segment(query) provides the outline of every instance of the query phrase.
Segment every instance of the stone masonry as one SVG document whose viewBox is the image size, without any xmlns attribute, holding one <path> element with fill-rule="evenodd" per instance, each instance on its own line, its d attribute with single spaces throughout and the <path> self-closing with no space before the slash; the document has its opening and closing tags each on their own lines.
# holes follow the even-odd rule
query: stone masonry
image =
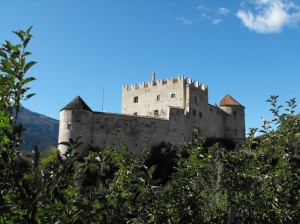
<svg viewBox="0 0 300 224">
<path fill-rule="evenodd" d="M 191 138 L 194 125 L 198 123 L 201 129 L 203 137 L 225 138 L 233 140 L 239 145 L 245 141 L 245 120 L 244 107 L 235 100 L 228 94 L 220 101 L 220 105 L 210 105 L 208 102 L 208 87 L 185 77 L 170 78 L 166 80 L 156 80 L 153 72 L 151 82 L 123 86 L 122 93 L 122 114 L 98 112 L 92 111 L 86 103 L 78 96 L 67 105 L 60 112 L 59 142 L 67 141 L 78 136 L 82 136 L 80 141 L 84 142 L 77 151 L 81 154 L 88 146 L 96 146 L 102 148 L 113 144 L 117 136 L 126 144 L 132 152 L 137 153 L 145 144 L 150 148 L 158 145 L 162 142 L 169 143 L 173 145 L 184 141 Z M 63 145 L 58 145 L 60 152 L 64 153 L 67 148 Z"/>
</svg>

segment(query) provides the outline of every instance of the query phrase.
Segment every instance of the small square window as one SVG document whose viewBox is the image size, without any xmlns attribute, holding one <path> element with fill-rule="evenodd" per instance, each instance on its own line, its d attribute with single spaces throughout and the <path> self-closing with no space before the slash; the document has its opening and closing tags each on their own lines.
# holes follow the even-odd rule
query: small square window
<svg viewBox="0 0 300 224">
<path fill-rule="evenodd" d="M 157 95 L 157 99 L 155 100 L 160 101 L 160 95 Z"/>
<path fill-rule="evenodd" d="M 193 110 L 193 116 L 196 116 L 196 112 L 197 111 Z"/>
<path fill-rule="evenodd" d="M 237 112 L 235 111 L 233 111 L 233 115 L 236 116 L 237 114 Z"/>
<path fill-rule="evenodd" d="M 154 110 L 154 115 L 157 116 L 159 115 L 159 111 L 158 110 Z"/>
<path fill-rule="evenodd" d="M 137 116 L 137 112 L 134 112 L 134 116 Z"/>
<path fill-rule="evenodd" d="M 171 98 L 175 98 L 176 96 L 175 92 L 174 94 L 173 92 L 171 95 Z"/>
<path fill-rule="evenodd" d="M 135 96 L 134 99 L 134 103 L 138 103 L 138 96 Z"/>
<path fill-rule="evenodd" d="M 67 124 L 67 129 L 70 130 L 72 129 L 72 124 Z"/>
</svg>

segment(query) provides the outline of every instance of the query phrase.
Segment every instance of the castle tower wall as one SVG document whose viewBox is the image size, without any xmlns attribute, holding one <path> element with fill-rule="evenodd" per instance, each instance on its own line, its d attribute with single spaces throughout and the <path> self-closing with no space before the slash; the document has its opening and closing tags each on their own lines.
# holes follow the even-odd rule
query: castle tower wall
<svg viewBox="0 0 300 224">
<path fill-rule="evenodd" d="M 224 137 L 224 125 L 223 112 L 219 107 L 208 104 L 208 87 L 205 85 L 197 82 L 189 81 L 187 84 L 187 108 L 189 120 L 190 125 L 187 125 L 187 133 L 195 123 L 199 123 L 202 133 L 203 137 L 213 137 L 220 138 Z"/>
<path fill-rule="evenodd" d="M 205 111 L 202 115 L 200 126 L 202 131 L 202 135 L 205 137 L 207 137 L 212 138 L 210 137 L 219 138 L 223 138 L 224 136 L 224 113 L 221 109 L 216 106 L 210 105 L 209 104 Z"/>
<path fill-rule="evenodd" d="M 166 139 L 168 139 L 168 142 L 174 145 L 178 143 L 182 143 L 187 139 L 191 138 L 192 134 L 192 130 L 193 128 L 190 129 L 190 120 L 188 116 L 186 116 L 186 111 L 183 109 L 172 107 L 170 107 L 170 112 L 168 124 L 168 130 L 167 134 Z"/>
<path fill-rule="evenodd" d="M 220 107 L 224 112 L 225 113 L 224 118 L 224 137 L 235 141 L 238 147 L 242 146 L 245 140 L 245 115 L 244 111 L 245 107 L 243 106 L 234 99 L 229 95 L 227 94 L 220 102 Z"/>
<path fill-rule="evenodd" d="M 231 106 L 221 106 L 220 108 L 226 112 L 225 119 L 225 131 L 224 136 L 225 138 L 229 138 L 237 141 L 238 142 L 241 140 L 245 140 L 245 118 L 244 107 L 242 106 L 237 106 L 233 105 Z"/>
<path fill-rule="evenodd" d="M 69 142 L 71 138 L 74 139 L 77 137 L 81 136 L 80 140 L 78 141 L 84 143 L 77 149 L 77 153 L 81 154 L 87 147 L 93 143 L 92 140 L 93 124 L 92 120 L 93 120 L 92 112 L 91 111 L 72 109 L 74 110 L 62 110 L 60 113 L 59 137 L 59 143 L 62 142 Z M 57 146 L 62 155 L 67 151 L 67 146 L 61 145 Z"/>
<path fill-rule="evenodd" d="M 93 125 L 93 112 L 83 100 L 79 96 L 75 98 L 60 111 L 60 117 L 59 134 L 58 139 L 59 143 L 62 142 L 70 142 L 70 139 L 74 139 L 81 136 L 79 141 L 83 143 L 77 150 L 77 153 L 81 154 L 89 145 L 93 143 L 92 141 Z M 63 154 L 67 151 L 67 146 L 59 144 L 58 147 L 61 153 Z"/>
<path fill-rule="evenodd" d="M 168 118 L 169 114 L 169 106 L 185 109 L 186 105 L 186 94 L 185 89 L 186 77 L 171 78 L 166 80 L 155 80 L 155 76 L 153 76 L 152 81 L 147 83 L 134 84 L 130 86 L 123 86 L 122 97 L 122 114 L 127 114 L 143 116 L 148 116 L 162 118 Z"/>
</svg>

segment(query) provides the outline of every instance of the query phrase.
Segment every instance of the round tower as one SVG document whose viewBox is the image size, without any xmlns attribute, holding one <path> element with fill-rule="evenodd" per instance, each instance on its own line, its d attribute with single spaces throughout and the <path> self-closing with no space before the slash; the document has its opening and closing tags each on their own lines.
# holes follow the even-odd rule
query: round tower
<svg viewBox="0 0 300 224">
<path fill-rule="evenodd" d="M 88 146 L 92 144 L 93 136 L 93 112 L 86 103 L 82 100 L 80 96 L 79 97 L 74 98 L 70 103 L 60 110 L 60 117 L 59 130 L 58 143 L 65 142 L 70 142 L 70 139 L 74 139 L 80 136 L 79 142 L 83 143 L 75 150 L 80 156 Z M 67 146 L 60 144 L 58 146 L 59 151 L 62 155 L 66 152 Z"/>
<path fill-rule="evenodd" d="M 229 95 L 226 95 L 220 102 L 220 108 L 225 112 L 226 112 L 224 120 L 224 137 L 230 139 L 234 140 L 236 142 L 237 146 L 241 146 L 245 141 L 245 107 L 239 103 Z"/>
</svg>

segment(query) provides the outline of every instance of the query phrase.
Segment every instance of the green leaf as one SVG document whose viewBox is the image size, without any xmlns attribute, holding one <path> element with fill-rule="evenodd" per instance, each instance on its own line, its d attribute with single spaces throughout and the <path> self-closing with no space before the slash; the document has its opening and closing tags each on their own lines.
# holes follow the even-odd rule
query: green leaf
<svg viewBox="0 0 300 224">
<path fill-rule="evenodd" d="M 24 42 L 23 43 L 24 48 L 26 48 L 31 38 L 26 38 Z"/>
<path fill-rule="evenodd" d="M 7 56 L 5 52 L 1 50 L 0 51 L 0 56 L 6 59 L 7 59 Z"/>
<path fill-rule="evenodd" d="M 26 100 L 30 98 L 35 95 L 37 94 L 33 93 L 32 94 L 28 94 L 26 97 Z"/>
<path fill-rule="evenodd" d="M 157 167 L 157 165 L 154 165 L 150 167 L 147 172 L 148 172 L 149 175 L 152 176 Z"/>
<path fill-rule="evenodd" d="M 24 37 L 24 32 L 22 31 L 13 31 L 13 33 L 15 33 L 18 37 L 19 35 L 19 37 L 23 42 L 25 38 Z"/>
<path fill-rule="evenodd" d="M 21 94 L 24 95 L 24 93 L 28 91 L 30 88 L 28 87 L 26 87 L 21 90 Z"/>
<path fill-rule="evenodd" d="M 57 145 L 64 145 L 68 147 L 70 147 L 72 145 L 68 142 L 61 142 Z"/>
<path fill-rule="evenodd" d="M 7 60 L 2 60 L 2 63 L 4 67 L 5 71 L 3 72 L 7 72 L 10 71 L 11 67 L 9 61 Z"/>
<path fill-rule="evenodd" d="M 9 59 L 11 63 L 14 67 L 14 68 L 18 69 L 19 68 L 19 64 L 17 63 L 15 59 L 11 58 Z"/>
<path fill-rule="evenodd" d="M 14 50 L 12 54 L 11 52 L 10 58 L 17 59 L 15 58 L 19 59 L 20 55 L 21 54 L 20 49 L 16 49 L 15 52 Z"/>
<path fill-rule="evenodd" d="M 33 77 L 30 77 L 23 80 L 23 85 L 24 85 L 32 81 L 37 80 Z"/>
<path fill-rule="evenodd" d="M 8 52 L 9 53 L 10 53 L 13 47 L 13 46 L 9 41 L 5 41 L 5 44 L 3 45 L 6 49 Z"/>
<path fill-rule="evenodd" d="M 32 61 L 30 62 L 25 65 L 24 72 L 25 73 L 35 64 L 38 62 Z"/>
<path fill-rule="evenodd" d="M 33 53 L 29 52 L 24 52 L 24 54 L 23 54 L 25 57 L 31 55 Z"/>
<path fill-rule="evenodd" d="M 87 165 L 89 166 L 89 167 L 93 169 L 98 169 L 98 168 L 97 164 L 93 163 Z"/>
<path fill-rule="evenodd" d="M 10 126 L 10 125 L 6 123 L 0 122 L 0 128 L 9 128 Z"/>
<path fill-rule="evenodd" d="M 30 26 L 26 31 L 27 36 L 28 35 L 33 27 L 34 26 Z"/>
<path fill-rule="evenodd" d="M 24 179 L 27 180 L 31 181 L 35 179 L 35 178 L 34 174 L 29 174 L 25 175 Z"/>
</svg>

